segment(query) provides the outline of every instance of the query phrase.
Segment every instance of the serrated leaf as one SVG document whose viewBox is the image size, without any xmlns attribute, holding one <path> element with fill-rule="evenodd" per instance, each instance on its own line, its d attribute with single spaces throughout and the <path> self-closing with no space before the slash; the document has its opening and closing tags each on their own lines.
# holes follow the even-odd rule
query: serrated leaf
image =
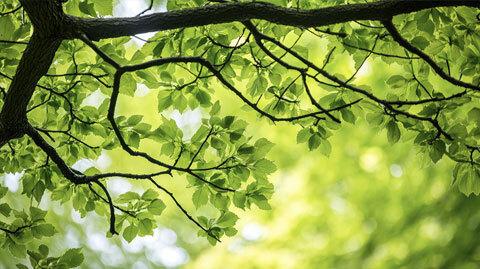
<svg viewBox="0 0 480 269">
<path fill-rule="evenodd" d="M 38 238 L 39 238 L 42 236 L 50 237 L 53 236 L 56 232 L 56 231 L 53 225 L 48 223 L 43 223 L 45 224 L 40 224 L 32 227 L 31 229 L 34 236 Z"/>
<path fill-rule="evenodd" d="M 424 37 L 422 36 L 417 36 L 411 40 L 411 43 L 418 48 L 423 50 L 424 49 L 431 43 Z"/>
<path fill-rule="evenodd" d="M 239 191 L 238 191 L 234 193 L 233 198 L 233 202 L 236 207 L 243 209 L 245 208 L 246 196 L 245 192 Z"/>
<path fill-rule="evenodd" d="M 138 228 L 136 226 L 132 225 L 131 225 L 127 227 L 126 227 L 123 232 L 123 236 L 126 241 L 130 243 L 137 235 L 138 233 Z"/>
<path fill-rule="evenodd" d="M 147 189 L 149 190 L 145 191 L 141 197 L 142 200 L 146 200 L 150 201 L 156 199 L 158 196 L 158 192 L 152 189 Z"/>
<path fill-rule="evenodd" d="M 208 187 L 202 186 L 201 186 L 193 193 L 192 198 L 193 204 L 198 208 L 203 205 L 207 204 L 209 197 L 210 191 L 209 193 Z"/>
<path fill-rule="evenodd" d="M 80 248 L 73 248 L 75 249 L 70 249 L 65 252 L 59 259 L 58 263 L 64 264 L 69 268 L 73 268 L 81 265 L 84 260 L 84 257 L 82 253 Z"/>
<path fill-rule="evenodd" d="M 272 161 L 265 159 L 260 159 L 262 160 L 258 160 L 254 165 L 255 168 L 257 172 L 262 172 L 268 175 L 276 171 L 277 167 L 276 166 Z"/>
<path fill-rule="evenodd" d="M 161 215 L 164 210 L 166 207 L 166 205 L 161 200 L 157 199 L 153 201 L 152 201 L 148 207 L 147 208 L 149 212 L 155 215 Z"/>
<path fill-rule="evenodd" d="M 297 143 L 303 143 L 307 141 L 310 138 L 311 134 L 310 129 L 306 128 L 302 129 L 297 133 Z"/>
<path fill-rule="evenodd" d="M 153 224 L 151 220 L 149 219 L 143 219 L 139 221 L 138 226 L 138 233 L 141 235 L 145 235 L 152 234 L 153 230 Z"/>
<path fill-rule="evenodd" d="M 227 212 L 223 214 L 222 214 L 216 223 L 217 226 L 223 228 L 230 227 L 234 226 L 237 220 L 238 220 L 238 216 L 231 212 Z"/>
</svg>

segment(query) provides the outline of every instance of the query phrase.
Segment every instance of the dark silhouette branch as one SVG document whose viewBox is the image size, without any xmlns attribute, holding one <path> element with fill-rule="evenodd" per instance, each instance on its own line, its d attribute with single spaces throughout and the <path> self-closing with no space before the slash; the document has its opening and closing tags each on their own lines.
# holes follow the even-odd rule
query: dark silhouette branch
<svg viewBox="0 0 480 269">
<path fill-rule="evenodd" d="M 153 178 L 149 178 L 150 182 L 156 186 L 159 189 L 166 193 L 174 202 L 177 207 L 181 210 L 184 215 L 198 227 L 210 236 L 216 240 L 216 241 L 221 242 L 219 238 L 212 233 L 211 231 L 204 227 L 192 216 L 188 213 L 188 212 L 180 203 L 176 198 L 173 193 L 157 183 Z"/>
<path fill-rule="evenodd" d="M 443 70 L 432 58 L 403 38 L 391 20 L 383 21 L 383 24 L 390 34 L 395 41 L 401 46 L 412 53 L 418 56 L 431 66 L 432 68 L 440 77 L 454 85 L 477 91 L 480 91 L 480 86 L 478 86 L 459 80 L 452 77 Z"/>
<path fill-rule="evenodd" d="M 92 40 L 125 36 L 130 36 L 142 33 L 223 23 L 238 22 L 255 19 L 265 20 L 277 24 L 286 25 L 304 28 L 325 26 L 334 24 L 359 20 L 386 20 L 394 16 L 418 11 L 429 8 L 455 6 L 464 6 L 479 7 L 480 3 L 475 0 L 414 1 L 395 0 L 385 0 L 360 4 L 348 4 L 309 10 L 281 7 L 273 4 L 262 2 L 242 2 L 225 3 L 189 9 L 171 11 L 129 18 L 109 18 L 83 19 L 71 17 L 72 21 Z"/>
</svg>

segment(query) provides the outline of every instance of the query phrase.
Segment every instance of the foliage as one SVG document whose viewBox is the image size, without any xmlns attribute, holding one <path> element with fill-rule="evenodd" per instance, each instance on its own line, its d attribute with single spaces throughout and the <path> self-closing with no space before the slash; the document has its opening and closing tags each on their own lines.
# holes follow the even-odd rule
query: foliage
<svg viewBox="0 0 480 269">
<path fill-rule="evenodd" d="M 391 145 L 388 141 L 384 131 L 378 133 L 362 123 L 357 125 L 343 128 L 331 139 L 332 145 L 343 145 L 332 148 L 331 157 L 321 157 L 318 151 L 309 152 L 300 146 L 286 143 L 274 149 L 273 160 L 284 168 L 273 178 L 275 193 L 271 202 L 273 210 L 241 215 L 238 225 L 239 235 L 223 243 L 221 247 L 210 248 L 195 255 L 193 247 L 185 246 L 193 256 L 185 268 L 224 268 L 225 263 L 231 268 L 354 268 L 478 268 L 477 254 L 480 249 L 474 236 L 480 226 L 479 215 L 475 210 L 479 205 L 480 200 L 475 196 L 468 197 L 455 190 L 451 183 L 451 170 L 455 163 L 444 158 L 434 165 L 421 154 L 417 154 L 418 146 L 412 147 L 407 141 Z M 282 132 L 278 132 L 268 137 L 275 141 L 289 141 L 296 131 L 291 128 L 282 128 Z M 287 156 L 291 150 L 303 156 L 298 160 Z M 379 74 L 370 73 L 369 78 Z"/>
<path fill-rule="evenodd" d="M 208 23 L 171 28 L 157 32 L 139 48 L 132 47 L 121 25 L 107 37 L 102 37 L 84 25 L 96 21 L 99 27 L 108 26 L 108 18 L 87 19 L 112 15 L 114 1 L 77 0 L 40 2 L 7 0 L 0 3 L 0 81 L 2 114 L 0 118 L 1 136 L 0 174 L 22 172 L 22 195 L 40 205 L 47 192 L 53 201 L 68 202 L 83 218 L 91 211 L 109 220 L 108 236 L 121 235 L 126 241 L 152 234 L 169 201 L 198 228 L 198 233 L 214 245 L 223 237 L 236 235 L 237 211 L 257 207 L 268 211 L 274 186 L 267 179 L 277 168 L 266 156 L 274 145 L 262 136 L 245 131 L 249 123 L 239 110 L 252 111 L 270 124 L 285 123 L 298 127 L 296 141 L 329 157 L 332 151 L 331 137 L 342 125 L 368 121 L 375 129 L 385 129 L 388 141 L 392 144 L 402 141 L 417 144 L 433 164 L 447 157 L 455 162 L 452 183 L 465 195 L 480 194 L 479 165 L 480 108 L 475 104 L 480 88 L 480 45 L 478 17 L 475 3 L 460 7 L 415 8 L 392 18 L 358 20 L 351 18 L 337 24 L 329 23 L 307 28 L 297 25 L 283 26 L 281 21 L 233 19 L 227 24 Z M 9 203 L 1 202 L 0 212 L 7 220 L 0 228 L 3 232 L 0 243 L 16 257 L 27 256 L 25 245 L 33 240 L 55 235 L 55 227 L 44 220 L 46 212 L 33 206 L 26 210 L 14 210 Z M 190 16 L 213 10 L 216 5 L 226 8 L 265 8 L 281 12 L 279 6 L 307 10 L 341 5 L 346 1 L 272 1 L 265 3 L 206 1 L 166 1 L 167 14 L 182 14 L 192 8 Z M 124 158 L 141 159 L 149 165 L 148 169 L 126 172 L 72 169 L 72 165 L 82 159 L 97 159 L 104 150 L 122 150 Z M 7 112 L 15 106 L 10 100 L 23 80 L 33 79 L 26 68 L 29 54 L 56 55 L 53 61 L 40 59 L 34 72 L 40 72 L 44 63 L 48 70 L 36 79 L 25 113 L 28 124 L 6 120 L 17 116 Z M 32 265 L 50 263 L 61 268 L 78 265 L 83 258 L 76 248 L 57 258 L 49 257 L 43 246 L 38 252 L 28 252 Z M 191 134 L 165 113 L 172 110 L 182 112 L 199 109 L 203 116 L 200 127 Z M 107 182 L 115 176 L 149 183 L 142 192 L 126 192 L 117 196 L 111 195 Z M 120 113 L 120 105 L 137 99 L 141 88 L 147 88 L 157 96 L 155 113 L 134 107 Z M 194 207 L 193 214 L 163 182 L 170 177 L 187 179 L 188 187 L 179 191 L 189 193 Z M 51 4 L 50 8 L 58 7 L 61 1 L 65 12 L 74 17 L 38 15 L 33 7 Z M 67 34 L 52 31 L 53 19 L 59 17 L 66 20 L 58 22 L 62 27 L 73 21 L 76 30 Z M 360 75 L 368 69 L 388 69 L 385 75 L 366 80 Z M 223 91 L 236 98 L 236 110 L 227 115 Z M 138 16 L 131 19 L 139 25 L 153 17 Z M 92 96 L 103 96 L 98 104 L 88 103 Z M 49 36 L 50 30 L 57 34 L 56 40 L 41 39 Z M 388 14 L 377 7 L 371 13 Z M 146 32 L 139 26 L 135 34 Z M 301 12 L 292 8 L 288 12 Z"/>
</svg>

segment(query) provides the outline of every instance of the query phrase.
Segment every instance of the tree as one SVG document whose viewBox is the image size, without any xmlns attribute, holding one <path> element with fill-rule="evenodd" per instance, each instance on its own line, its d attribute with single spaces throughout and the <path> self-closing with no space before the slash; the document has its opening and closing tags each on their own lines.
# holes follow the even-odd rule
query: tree
<svg viewBox="0 0 480 269">
<path fill-rule="evenodd" d="M 307 143 L 310 150 L 319 150 L 328 156 L 332 147 L 327 139 L 345 122 L 353 124 L 360 118 L 364 118 L 378 128 L 386 129 L 389 142 L 396 143 L 402 136 L 421 146 L 434 163 L 446 156 L 456 162 L 453 181 L 464 194 L 480 193 L 478 181 L 480 149 L 477 140 L 480 133 L 480 110 L 475 104 L 480 86 L 480 40 L 478 36 L 478 0 L 416 1 L 385 0 L 365 3 L 347 4 L 342 1 L 296 1 L 278 0 L 267 2 L 207 1 L 167 1 L 167 12 L 146 14 L 148 10 L 131 18 L 111 18 L 113 1 L 7 0 L 0 3 L 0 85 L 3 96 L 0 118 L 1 173 L 24 171 L 23 194 L 40 202 L 45 191 L 50 191 L 53 199 L 65 202 L 72 199 L 74 208 L 83 214 L 94 211 L 109 218 L 109 235 L 121 234 L 127 240 L 151 233 L 156 215 L 160 215 L 166 206 L 156 191 L 164 192 L 212 244 L 225 235 L 234 235 L 237 216 L 230 210 L 233 206 L 243 209 L 253 205 L 266 210 L 274 188 L 267 178 L 277 167 L 265 157 L 273 144 L 263 138 L 254 141 L 245 131 L 247 123 L 238 116 L 222 116 L 219 92 L 225 90 L 237 98 L 239 103 L 273 124 L 282 122 L 299 126 L 297 142 Z M 153 127 L 145 122 L 144 115 L 121 116 L 115 111 L 120 98 L 133 97 L 138 83 L 158 92 L 158 113 L 170 108 L 181 110 L 200 107 L 209 117 L 192 137 L 186 137 L 174 121 L 165 117 Z M 12 209 L 5 203 L 0 205 L 1 213 L 15 220 L 1 225 L 3 243 L 18 257 L 25 255 L 24 243 L 34 237 L 51 236 L 56 229 L 44 220 L 45 212 L 31 206 L 30 214 Z M 70 166 L 79 159 L 99 157 L 101 150 L 120 148 L 131 157 L 143 159 L 157 169 L 146 173 L 102 172 L 92 169 L 81 173 Z M 192 201 L 197 208 L 208 203 L 218 210 L 215 217 L 194 217 L 158 179 L 174 175 L 184 175 L 193 189 Z M 114 176 L 150 182 L 152 187 L 141 195 L 131 192 L 112 198 L 105 182 Z M 373 88 L 358 78 L 365 66 L 386 62 L 394 71 L 383 89 Z M 140 49 L 130 54 L 124 46 L 131 36 L 152 31 L 159 31 Z M 84 99 L 98 89 L 107 97 L 98 108 L 82 105 Z M 343 61 L 353 58 L 354 66 L 346 66 L 343 71 L 331 69 L 332 62 Z M 321 59 L 308 55 L 314 48 L 305 47 L 304 39 L 323 50 Z M 156 141 L 155 151 L 145 145 Z M 42 255 L 36 257 L 46 257 L 48 251 L 38 249 Z M 65 255 L 80 255 L 73 250 Z"/>
</svg>

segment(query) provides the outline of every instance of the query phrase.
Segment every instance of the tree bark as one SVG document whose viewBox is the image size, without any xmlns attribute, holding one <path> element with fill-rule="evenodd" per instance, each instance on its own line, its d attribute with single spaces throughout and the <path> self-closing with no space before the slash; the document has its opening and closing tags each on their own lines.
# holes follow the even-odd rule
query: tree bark
<svg viewBox="0 0 480 269">
<path fill-rule="evenodd" d="M 26 117 L 26 113 L 29 102 L 41 77 L 45 75 L 51 65 L 56 52 L 62 40 L 62 30 L 66 16 L 63 12 L 60 2 L 56 0 L 20 0 L 22 6 L 26 12 L 34 28 L 33 34 L 23 54 L 11 83 L 7 92 L 2 109 L 0 113 L 0 148 L 10 140 L 24 135 L 29 125 Z"/>
<path fill-rule="evenodd" d="M 447 0 L 431 1 L 423 0 L 419 1 L 391 0 L 380 1 L 360 4 L 348 4 L 309 10 L 302 10 L 280 7 L 273 4 L 261 2 L 231 3 L 212 5 L 196 8 L 157 13 L 139 17 L 125 18 L 103 18 L 89 19 L 70 17 L 82 32 L 86 34 L 90 39 L 95 40 L 140 34 L 141 33 L 215 24 L 256 19 L 265 20 L 277 24 L 293 26 L 304 28 L 323 26 L 357 20 L 387 20 L 394 16 L 436 7 L 463 6 L 480 7 L 480 0 Z"/>
<path fill-rule="evenodd" d="M 53 60 L 55 54 L 61 42 L 61 39 L 42 38 L 35 33 L 31 38 L 29 43 L 23 54 L 6 96 L 4 105 L 0 115 L 0 121 L 3 125 L 16 130 L 25 119 L 25 114 L 30 99 L 34 92 L 39 79 L 46 74 Z"/>
</svg>

